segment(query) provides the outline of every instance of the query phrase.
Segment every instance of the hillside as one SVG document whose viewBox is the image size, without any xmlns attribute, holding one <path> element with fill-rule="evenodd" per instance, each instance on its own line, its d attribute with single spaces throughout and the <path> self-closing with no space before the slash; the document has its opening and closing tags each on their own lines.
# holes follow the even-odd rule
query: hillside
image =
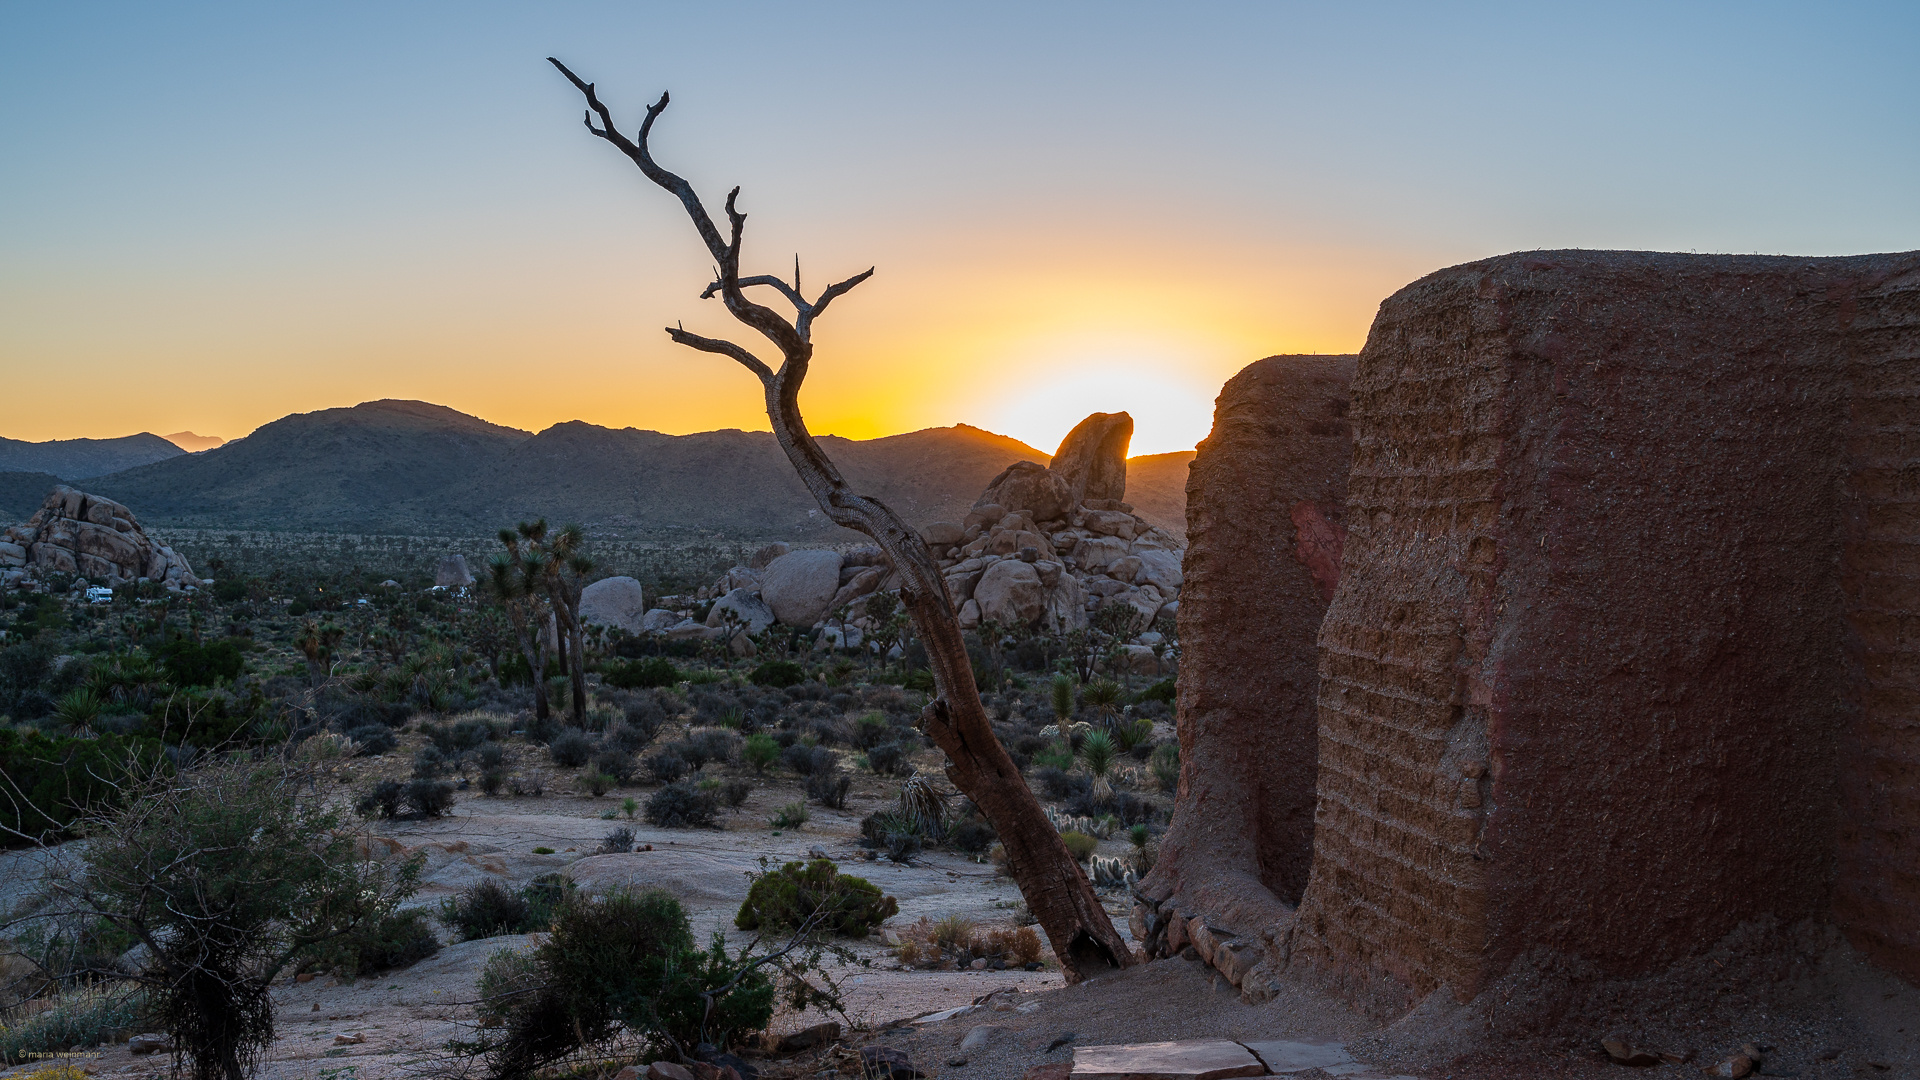
<svg viewBox="0 0 1920 1080">
<path fill-rule="evenodd" d="M 83 479 L 100 476 L 179 456 L 186 452 L 167 440 L 150 432 L 113 439 L 76 439 L 34 442 L 0 438 L 0 472 L 45 473 L 71 479 Z"/>
<path fill-rule="evenodd" d="M 0 522 L 22 522 L 40 508 L 50 490 L 63 482 L 58 476 L 41 472 L 0 471 Z"/>
<path fill-rule="evenodd" d="M 1128 460 L 1127 500 L 1135 507 L 1136 513 L 1184 539 L 1186 534 L 1186 486 L 1190 464 L 1195 459 L 1195 450 L 1134 457 Z"/>
<path fill-rule="evenodd" d="M 222 446 L 90 480 L 87 488 L 134 507 L 143 522 L 162 527 L 395 534 L 487 535 L 500 526 L 535 517 L 586 524 L 602 536 L 666 540 L 695 537 L 837 539 L 841 532 L 824 520 L 769 433 L 726 430 L 680 436 L 567 421 L 535 434 L 499 426 L 435 404 L 389 400 L 286 417 Z M 1015 440 L 963 424 L 871 440 L 821 439 L 852 484 L 892 505 L 913 523 L 960 518 L 992 477 L 1018 459 L 1048 462 L 1048 454 Z M 1182 532 L 1186 453 L 1134 459 L 1141 513 Z M 44 493 L 43 480 L 15 479 L 29 512 Z M 28 502 L 23 490 L 39 487 Z"/>
</svg>

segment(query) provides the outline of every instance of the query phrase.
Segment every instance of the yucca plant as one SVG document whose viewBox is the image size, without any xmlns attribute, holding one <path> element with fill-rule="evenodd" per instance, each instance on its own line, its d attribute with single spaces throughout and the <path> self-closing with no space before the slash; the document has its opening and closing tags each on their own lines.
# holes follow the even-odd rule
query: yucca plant
<svg viewBox="0 0 1920 1080">
<path fill-rule="evenodd" d="M 1093 779 L 1091 794 L 1096 803 L 1103 805 L 1111 800 L 1113 794 L 1111 785 L 1107 777 L 1116 756 L 1116 751 L 1112 738 L 1107 732 L 1095 730 L 1086 735 L 1081 744 L 1080 756 Z"/>
<path fill-rule="evenodd" d="M 1075 710 L 1075 690 L 1073 680 L 1068 675 L 1058 674 L 1052 681 L 1050 691 L 1051 706 L 1057 723 L 1063 727 L 1070 722 Z"/>
<path fill-rule="evenodd" d="M 901 813 L 916 824 L 922 834 L 936 839 L 944 835 L 947 806 L 945 797 L 932 777 L 916 771 L 902 786 L 899 795 Z"/>
<path fill-rule="evenodd" d="M 1110 729 L 1116 726 L 1121 715 L 1126 692 L 1119 684 L 1107 679 L 1098 679 L 1086 685 L 1081 694 L 1083 704 L 1095 711 L 1103 726 Z"/>
<path fill-rule="evenodd" d="M 54 719 L 73 735 L 91 735 L 94 724 L 102 711 L 103 701 L 91 689 L 83 687 L 72 691 L 60 698 L 54 710 Z"/>
</svg>

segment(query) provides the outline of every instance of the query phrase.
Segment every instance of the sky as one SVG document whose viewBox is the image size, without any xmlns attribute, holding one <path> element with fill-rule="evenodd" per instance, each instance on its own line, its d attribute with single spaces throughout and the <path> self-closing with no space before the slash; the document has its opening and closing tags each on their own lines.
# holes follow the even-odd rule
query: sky
<svg viewBox="0 0 1920 1080">
<path fill-rule="evenodd" d="M 1135 454 L 1189 449 L 1205 435 L 1221 381 L 1274 352 L 1356 352 L 1381 299 L 1434 269 L 1508 251 L 1568 247 L 1821 255 L 1920 249 L 1920 4 L 842 3 L 323 4 L 0 4 L 0 436 L 35 440 L 188 430 L 233 438 L 282 415 L 388 397 L 425 399 L 530 431 L 570 419 L 672 432 L 767 427 L 757 383 L 732 362 L 672 345 L 663 326 L 750 337 L 700 294 L 711 264 L 677 205 L 581 125 L 581 99 L 543 59 L 554 54 L 597 85 L 629 133 L 662 89 L 673 97 L 653 136 L 656 156 L 717 204 L 739 183 L 749 272 L 790 272 L 797 253 L 808 290 L 874 265 L 877 274 L 822 317 L 802 404 L 814 431 L 864 438 L 965 421 L 1048 449 L 1085 413 L 1126 408 L 1136 417 Z"/>
</svg>

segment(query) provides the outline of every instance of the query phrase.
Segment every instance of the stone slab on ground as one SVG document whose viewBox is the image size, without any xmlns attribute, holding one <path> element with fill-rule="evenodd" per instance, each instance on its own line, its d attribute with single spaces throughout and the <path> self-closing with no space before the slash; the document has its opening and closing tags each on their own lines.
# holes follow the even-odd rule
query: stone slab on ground
<svg viewBox="0 0 1920 1080">
<path fill-rule="evenodd" d="M 1276 1074 L 1286 1074 L 1351 1064 L 1355 1061 L 1342 1042 L 1313 1043 L 1279 1040 L 1257 1041 L 1241 1040 L 1241 1044 L 1251 1051 L 1266 1065 L 1269 1072 Z"/>
<path fill-rule="evenodd" d="M 1265 1075 L 1268 1071 L 1258 1058 L 1240 1043 L 1221 1039 L 1122 1045 L 1091 1046 L 1076 1049 L 1071 1076 L 1074 1080 L 1222 1080 L 1226 1078 Z"/>
</svg>

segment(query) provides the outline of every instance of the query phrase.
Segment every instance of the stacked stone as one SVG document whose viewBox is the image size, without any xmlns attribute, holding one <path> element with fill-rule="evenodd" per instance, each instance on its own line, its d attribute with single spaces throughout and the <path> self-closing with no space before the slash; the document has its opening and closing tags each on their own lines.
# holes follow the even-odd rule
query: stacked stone
<svg viewBox="0 0 1920 1080">
<path fill-rule="evenodd" d="M 72 573 L 112 587 L 136 581 L 157 581 L 176 591 L 201 585 L 184 556 L 148 537 L 128 508 L 112 500 L 60 485 L 52 489 L 43 505 L 25 524 L 7 527 L 0 542 L 0 582 L 12 587 L 31 586 L 41 573 Z"/>
</svg>

